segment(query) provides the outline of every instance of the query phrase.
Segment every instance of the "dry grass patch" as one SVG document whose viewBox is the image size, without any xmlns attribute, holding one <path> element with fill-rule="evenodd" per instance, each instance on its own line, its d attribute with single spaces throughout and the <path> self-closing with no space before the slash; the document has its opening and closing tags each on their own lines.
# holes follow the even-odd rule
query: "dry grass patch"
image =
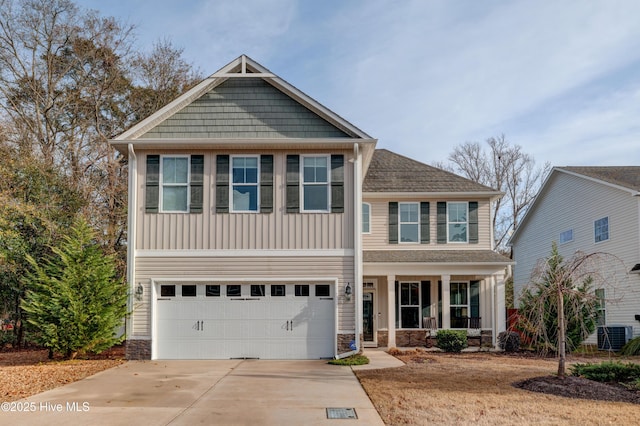
<svg viewBox="0 0 640 426">
<path fill-rule="evenodd" d="M 68 361 L 54 360 L 48 360 L 48 350 L 30 350 L 23 351 L 0 352 L 0 401 L 5 402 L 14 401 L 64 385 L 87 377 L 102 371 L 124 363 L 123 356 L 119 350 L 104 353 L 86 360 L 80 359 Z"/>
<path fill-rule="evenodd" d="M 537 424 L 569 424 L 596 425 L 602 424 L 635 425 L 640 417 L 640 405 L 625 403 L 574 399 L 523 390 L 513 387 L 512 383 L 534 377 L 553 375 L 557 370 L 557 360 L 510 356 L 502 354 L 478 353 L 448 354 L 413 351 L 396 356 L 408 364 L 400 368 L 356 371 L 358 377 L 386 424 L 392 425 L 409 424 L 482 424 L 490 425 Z M 585 362 L 584 358 L 577 359 L 569 358 L 569 362 Z"/>
</svg>

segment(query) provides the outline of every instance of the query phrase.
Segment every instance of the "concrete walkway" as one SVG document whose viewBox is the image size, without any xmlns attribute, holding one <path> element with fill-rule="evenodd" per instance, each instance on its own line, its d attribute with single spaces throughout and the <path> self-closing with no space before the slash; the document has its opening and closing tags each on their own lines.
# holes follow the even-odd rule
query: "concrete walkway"
<svg viewBox="0 0 640 426">
<path fill-rule="evenodd" d="M 39 425 L 129 425 L 137 423 L 147 425 L 191 425 L 195 424 L 222 425 L 346 425 L 350 424 L 383 425 L 382 421 L 354 374 L 351 368 L 329 365 L 324 361 L 291 361 L 224 360 L 220 361 L 133 361 L 74 383 L 39 394 L 18 402 L 12 407 L 23 412 L 7 412 L 3 404 L 2 424 Z M 365 354 L 371 359 L 371 365 L 353 368 L 384 368 L 403 364 L 383 351 L 369 351 Z M 327 408 L 354 408 L 357 419 L 327 419 Z"/>
</svg>

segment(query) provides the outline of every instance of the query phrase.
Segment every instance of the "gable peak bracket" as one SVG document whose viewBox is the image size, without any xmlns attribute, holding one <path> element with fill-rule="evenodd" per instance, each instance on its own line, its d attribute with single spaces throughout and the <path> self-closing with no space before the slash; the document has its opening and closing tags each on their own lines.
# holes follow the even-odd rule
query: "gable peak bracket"
<svg viewBox="0 0 640 426">
<path fill-rule="evenodd" d="M 247 67 L 247 58 L 243 55 L 240 62 L 239 67 L 235 66 L 233 70 L 226 70 L 222 72 L 218 72 L 212 75 L 212 77 L 221 78 L 235 78 L 239 77 L 266 78 L 276 78 L 275 74 L 268 72 L 254 72 Z"/>
</svg>

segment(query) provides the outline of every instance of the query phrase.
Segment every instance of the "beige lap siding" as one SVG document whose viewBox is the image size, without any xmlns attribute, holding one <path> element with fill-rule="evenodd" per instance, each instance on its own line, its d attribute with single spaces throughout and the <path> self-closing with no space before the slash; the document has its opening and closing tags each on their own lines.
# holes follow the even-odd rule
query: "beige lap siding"
<svg viewBox="0 0 640 426">
<path fill-rule="evenodd" d="M 130 338 L 149 337 L 151 333 L 151 280 L 163 280 L 178 279 L 181 283 L 192 279 L 194 283 L 216 283 L 225 284 L 225 278 L 236 283 L 242 282 L 249 283 L 298 283 L 304 277 L 307 284 L 332 283 L 332 296 L 338 299 L 338 315 L 337 324 L 338 330 L 347 332 L 355 330 L 355 311 L 354 298 L 350 301 L 345 301 L 344 290 L 347 281 L 354 287 L 354 278 L 353 274 L 354 262 L 352 256 L 305 256 L 285 257 L 271 256 L 269 257 L 139 257 L 136 261 L 136 275 L 135 288 L 140 282 L 144 289 L 142 300 L 134 302 Z M 338 289 L 333 288 L 333 279 L 338 279 Z"/>
</svg>

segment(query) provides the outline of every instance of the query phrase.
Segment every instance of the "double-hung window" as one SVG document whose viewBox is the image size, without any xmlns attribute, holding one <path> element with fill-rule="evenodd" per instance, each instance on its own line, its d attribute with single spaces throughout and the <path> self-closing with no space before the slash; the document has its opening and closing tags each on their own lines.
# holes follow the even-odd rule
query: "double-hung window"
<svg viewBox="0 0 640 426">
<path fill-rule="evenodd" d="M 162 187 L 161 196 L 161 204 L 163 212 L 187 212 L 189 204 L 189 156 L 162 156 L 161 178 Z"/>
<path fill-rule="evenodd" d="M 396 283 L 395 301 L 396 303 L 396 328 L 423 328 L 422 322 L 425 316 L 431 316 L 431 285 L 429 281 L 423 281 L 421 282 L 402 282 Z"/>
<path fill-rule="evenodd" d="M 608 216 L 603 218 L 599 219 L 594 222 L 594 227 L 595 241 L 596 243 L 608 240 L 609 238 L 609 231 Z"/>
<path fill-rule="evenodd" d="M 399 241 L 402 243 L 420 243 L 420 238 L 419 232 L 420 224 L 420 214 L 419 203 L 399 203 Z"/>
<path fill-rule="evenodd" d="M 259 207 L 258 205 L 259 193 L 258 176 L 259 178 L 258 158 L 256 155 L 251 157 L 232 157 L 232 174 L 231 178 L 232 192 L 232 211 L 237 212 L 257 212 Z"/>
<path fill-rule="evenodd" d="M 447 206 L 447 216 L 448 238 L 448 242 L 468 242 L 468 237 L 467 233 L 468 223 L 468 203 L 464 202 L 449 202 Z"/>
<path fill-rule="evenodd" d="M 366 234 L 370 233 L 370 227 L 371 213 L 370 215 L 371 209 L 371 205 L 368 203 L 363 203 L 362 206 L 362 232 Z"/>
<path fill-rule="evenodd" d="M 302 159 L 302 183 L 301 187 L 303 204 L 303 211 L 308 211 L 327 212 L 330 206 L 329 193 L 329 156 L 304 156 Z"/>
</svg>

